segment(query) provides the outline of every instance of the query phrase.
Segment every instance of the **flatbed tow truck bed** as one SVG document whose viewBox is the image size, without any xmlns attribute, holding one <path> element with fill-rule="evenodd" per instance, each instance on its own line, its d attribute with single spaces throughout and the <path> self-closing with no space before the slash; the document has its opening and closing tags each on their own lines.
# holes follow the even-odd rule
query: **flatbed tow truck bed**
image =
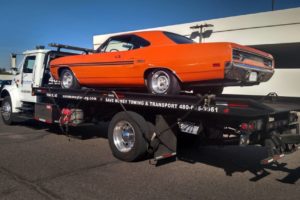
<svg viewBox="0 0 300 200">
<path fill-rule="evenodd" d="M 195 113 L 201 114 L 205 113 L 209 113 L 217 115 L 221 115 L 250 118 L 269 115 L 274 115 L 286 112 L 295 111 L 300 111 L 300 105 L 295 103 L 288 103 L 277 100 L 267 98 L 259 100 L 255 100 L 248 97 L 244 97 L 231 95 L 230 96 L 222 95 L 218 96 L 212 95 L 201 96 L 193 95 L 178 95 L 174 96 L 168 95 L 158 95 L 143 93 L 123 92 L 89 89 L 75 90 L 71 90 L 52 88 L 47 88 L 34 88 L 33 91 L 35 95 L 43 95 L 49 98 L 73 101 L 91 102 L 95 102 L 110 105 L 121 105 L 133 107 L 136 109 L 151 109 L 158 113 L 163 112 L 166 110 L 180 112 L 185 112 L 191 110 Z"/>
<path fill-rule="evenodd" d="M 108 116 L 107 120 L 114 120 L 114 116 L 121 112 L 127 113 L 128 119 L 139 120 L 136 118 L 132 117 L 130 113 L 134 113 L 144 118 L 146 122 L 152 124 L 154 128 L 144 136 L 147 140 L 154 153 L 155 160 L 172 157 L 176 155 L 178 134 L 188 133 L 196 137 L 200 137 L 204 140 L 217 139 L 222 139 L 226 140 L 224 135 L 231 139 L 236 139 L 237 143 L 241 145 L 254 144 L 260 144 L 267 147 L 269 151 L 269 157 L 262 161 L 264 163 L 272 162 L 282 157 L 284 153 L 292 152 L 299 148 L 300 138 L 298 119 L 296 111 L 300 111 L 300 105 L 294 103 L 286 102 L 272 96 L 261 99 L 244 98 L 240 96 L 229 95 L 178 95 L 174 96 L 164 95 L 158 95 L 108 90 L 85 89 L 77 90 L 69 90 L 57 88 L 51 88 L 44 87 L 40 88 L 33 88 L 33 93 L 39 97 L 42 107 L 36 107 L 35 119 L 42 121 L 49 121 L 49 119 L 43 119 L 44 114 L 44 110 L 38 111 L 49 104 L 56 105 L 51 108 L 60 107 L 59 113 L 62 108 L 73 109 L 82 109 L 85 116 L 90 119 L 95 115 Z M 61 118 L 60 114 L 53 115 L 52 112 L 51 116 L 60 116 L 60 119 L 50 119 L 51 123 L 55 121 L 61 123 Z M 142 122 L 139 126 L 146 126 Z"/>
</svg>

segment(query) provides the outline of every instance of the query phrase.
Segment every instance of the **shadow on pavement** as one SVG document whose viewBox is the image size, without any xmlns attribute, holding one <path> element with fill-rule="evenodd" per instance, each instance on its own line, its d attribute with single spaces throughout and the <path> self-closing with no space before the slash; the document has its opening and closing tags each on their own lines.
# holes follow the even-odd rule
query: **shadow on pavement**
<svg viewBox="0 0 300 200">
<path fill-rule="evenodd" d="M 13 126 L 27 127 L 30 128 L 37 130 L 44 130 L 50 133 L 61 135 L 66 135 L 73 138 L 84 139 L 82 140 L 95 138 L 99 137 L 103 138 L 107 138 L 107 135 L 108 123 L 102 122 L 96 125 L 94 124 L 88 124 L 82 125 L 75 127 L 69 127 L 68 133 L 67 131 L 66 133 L 66 129 L 64 126 L 63 131 L 58 124 L 49 124 L 41 122 L 34 120 L 25 120 L 21 121 L 20 121 Z"/>
<path fill-rule="evenodd" d="M 261 160 L 267 157 L 267 153 L 266 149 L 258 146 L 230 146 L 226 145 L 212 146 L 198 146 L 194 145 L 186 146 L 179 145 L 177 154 L 180 160 L 191 163 L 201 163 L 224 169 L 224 171 L 227 176 L 231 176 L 237 172 L 244 172 L 248 171 L 254 175 L 254 176 L 248 180 L 255 182 L 258 181 L 271 174 L 268 170 L 285 172 L 289 175 L 277 181 L 282 183 L 295 184 L 300 178 L 300 167 L 293 169 L 286 168 L 287 163 L 278 163 L 266 165 L 259 164 Z M 107 138 L 108 123 L 103 122 L 96 125 L 84 125 L 76 127 L 70 127 L 68 134 L 69 137 L 85 140 L 87 139 L 100 138 Z M 61 130 L 58 125 L 50 125 L 32 120 L 26 120 L 18 123 L 16 126 L 24 126 L 38 130 L 46 129 L 47 132 L 60 135 L 64 134 Z"/>
<path fill-rule="evenodd" d="M 300 167 L 294 169 L 290 169 L 286 167 L 287 163 L 276 163 L 265 165 L 260 164 L 261 160 L 267 157 L 267 152 L 265 148 L 257 146 L 243 146 L 245 147 L 237 146 L 203 146 L 197 147 L 193 146 L 195 147 L 180 148 L 178 154 L 179 159 L 191 163 L 201 163 L 220 168 L 224 169 L 224 171 L 227 176 L 231 176 L 237 172 L 244 172 L 248 171 L 254 175 L 253 177 L 248 180 L 255 182 L 258 181 L 271 174 L 272 173 L 266 170 L 279 171 L 288 173 L 288 175 L 282 179 L 277 181 L 282 183 L 295 184 L 300 178 Z"/>
</svg>

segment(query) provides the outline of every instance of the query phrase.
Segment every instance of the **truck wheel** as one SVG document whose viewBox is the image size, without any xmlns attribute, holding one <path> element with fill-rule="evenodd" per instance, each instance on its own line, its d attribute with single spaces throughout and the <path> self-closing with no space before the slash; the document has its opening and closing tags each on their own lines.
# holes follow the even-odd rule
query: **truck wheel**
<svg viewBox="0 0 300 200">
<path fill-rule="evenodd" d="M 1 109 L 1 114 L 3 121 L 6 125 L 12 125 L 14 121 L 14 114 L 12 112 L 12 105 L 10 96 L 7 96 L 3 99 Z"/>
<path fill-rule="evenodd" d="M 61 87 L 65 89 L 79 89 L 80 87 L 80 86 L 77 80 L 72 71 L 68 69 L 64 69 L 61 74 L 60 77 Z"/>
<path fill-rule="evenodd" d="M 181 90 L 180 85 L 178 80 L 170 71 L 162 69 L 158 69 L 153 71 L 148 75 L 146 82 L 147 80 L 147 86 L 150 93 L 157 94 L 179 94 L 180 90 Z"/>
<path fill-rule="evenodd" d="M 147 142 L 143 134 L 147 131 L 147 123 L 143 117 L 133 112 L 128 111 L 126 112 L 121 112 L 115 115 L 112 119 L 109 125 L 108 132 L 108 138 L 110 147 L 114 156 L 119 159 L 130 162 L 135 161 L 141 158 L 146 155 L 147 150 L 148 146 Z"/>
</svg>

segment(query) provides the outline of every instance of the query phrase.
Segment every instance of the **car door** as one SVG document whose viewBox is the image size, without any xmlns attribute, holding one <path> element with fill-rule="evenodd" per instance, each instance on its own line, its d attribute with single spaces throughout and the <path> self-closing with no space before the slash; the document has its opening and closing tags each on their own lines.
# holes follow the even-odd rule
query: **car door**
<svg viewBox="0 0 300 200">
<path fill-rule="evenodd" d="M 103 66 L 102 70 L 104 71 L 103 76 L 104 80 L 106 80 L 108 85 L 117 84 L 131 84 L 132 80 L 135 76 L 134 63 L 134 51 L 133 53 L 134 46 L 131 42 L 131 35 L 125 36 L 112 37 L 103 51 L 102 56 L 104 59 L 108 61 L 107 65 Z"/>
<path fill-rule="evenodd" d="M 144 86 L 144 77 L 143 79 L 144 68 L 134 60 L 136 56 L 139 60 L 141 56 L 137 56 L 141 46 L 142 47 L 149 45 L 151 43 L 140 45 L 139 42 L 132 38 L 138 38 L 134 35 L 122 35 L 120 36 L 114 36 L 109 39 L 98 49 L 99 53 L 88 55 L 82 55 L 77 59 L 75 64 L 70 64 L 73 72 L 81 85 L 106 86 L 110 87 L 111 86 Z"/>
<path fill-rule="evenodd" d="M 137 85 L 137 81 L 139 84 L 143 83 L 140 73 L 136 70 L 134 61 L 136 48 L 132 42 L 131 35 L 126 35 L 124 36 L 118 36 L 110 38 L 101 48 L 99 53 L 88 56 L 88 65 L 80 68 L 74 68 L 75 72 L 83 84 L 85 83 L 83 81 L 87 81 L 86 83 L 97 83 L 97 85 L 106 86 L 124 86 Z"/>
</svg>

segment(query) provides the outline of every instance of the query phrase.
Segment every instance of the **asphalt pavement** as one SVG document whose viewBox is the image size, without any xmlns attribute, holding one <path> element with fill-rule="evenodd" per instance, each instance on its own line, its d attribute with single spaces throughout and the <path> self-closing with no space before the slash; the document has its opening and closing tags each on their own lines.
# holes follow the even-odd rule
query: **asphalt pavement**
<svg viewBox="0 0 300 200">
<path fill-rule="evenodd" d="M 32 121 L 22 122 L 13 126 L 6 126 L 0 119 L 0 199 L 28 199 L 32 200 L 55 199 L 74 199 L 78 200 L 101 199 L 231 199 L 290 199 L 300 199 L 300 151 L 285 157 L 280 161 L 280 165 L 271 165 L 263 166 L 258 163 L 266 154 L 265 149 L 255 146 L 249 147 L 219 146 L 184 148 L 180 150 L 181 160 L 157 167 L 150 164 L 148 160 L 131 163 L 120 161 L 112 156 L 106 136 L 107 130 L 107 124 L 101 124 L 97 126 L 85 126 L 72 129 L 70 136 L 62 135 L 58 129 Z"/>
</svg>

